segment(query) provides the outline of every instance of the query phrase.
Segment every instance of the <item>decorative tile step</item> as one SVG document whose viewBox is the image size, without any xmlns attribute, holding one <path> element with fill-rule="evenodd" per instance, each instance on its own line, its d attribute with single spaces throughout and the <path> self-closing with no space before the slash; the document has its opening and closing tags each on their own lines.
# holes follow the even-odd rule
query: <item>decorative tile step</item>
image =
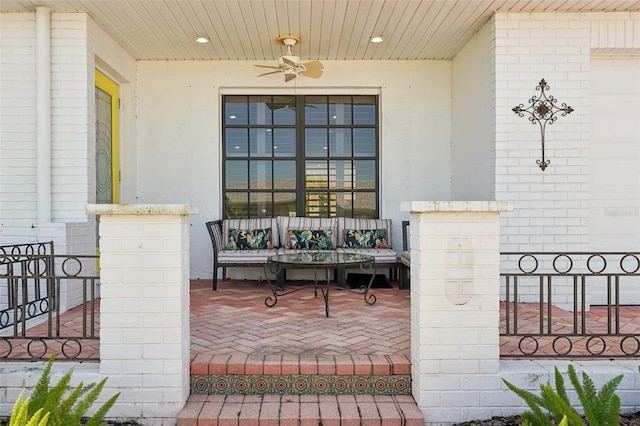
<svg viewBox="0 0 640 426">
<path fill-rule="evenodd" d="M 306 375 L 191 375 L 191 394 L 256 395 L 274 394 L 321 395 L 366 394 L 375 395 L 411 395 L 411 375 L 331 375 Z"/>
<path fill-rule="evenodd" d="M 410 361 L 403 355 L 370 355 L 366 356 L 350 355 L 275 355 L 257 356 L 242 354 L 233 355 L 199 355 L 191 362 L 191 394 L 252 395 L 282 394 L 303 395 L 334 395 L 357 394 L 384 395 L 411 395 Z"/>
<path fill-rule="evenodd" d="M 250 426 L 248 425 L 315 426 L 319 425 L 328 426 L 388 425 L 409 426 L 424 426 L 424 417 L 411 396 L 333 395 L 209 395 L 191 395 L 185 406 L 178 416 L 177 426 L 189 426 L 206 425 L 210 426 L 227 425 Z"/>
</svg>

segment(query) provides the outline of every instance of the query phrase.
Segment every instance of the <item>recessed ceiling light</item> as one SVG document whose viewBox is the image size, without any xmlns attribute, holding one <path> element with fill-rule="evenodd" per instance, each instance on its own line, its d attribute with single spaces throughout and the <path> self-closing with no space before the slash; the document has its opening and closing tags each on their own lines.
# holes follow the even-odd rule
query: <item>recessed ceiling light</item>
<svg viewBox="0 0 640 426">
<path fill-rule="evenodd" d="M 206 37 L 200 36 L 195 39 L 196 42 L 201 44 L 205 44 L 209 42 L 209 39 Z"/>
<path fill-rule="evenodd" d="M 379 43 L 385 40 L 383 36 L 373 36 L 370 38 L 370 42 L 375 43 Z"/>
</svg>

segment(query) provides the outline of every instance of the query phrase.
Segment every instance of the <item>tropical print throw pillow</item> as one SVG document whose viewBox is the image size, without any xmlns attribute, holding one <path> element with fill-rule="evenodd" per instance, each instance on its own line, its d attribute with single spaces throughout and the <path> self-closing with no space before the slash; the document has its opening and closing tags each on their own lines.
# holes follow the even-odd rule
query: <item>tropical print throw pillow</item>
<svg viewBox="0 0 640 426">
<path fill-rule="evenodd" d="M 347 248 L 388 248 L 386 237 L 387 234 L 385 229 L 377 229 L 373 230 L 345 230 L 344 247 Z"/>
<path fill-rule="evenodd" d="M 301 230 L 289 229 L 288 235 L 289 233 L 290 248 L 295 249 L 306 249 L 331 250 L 334 248 L 333 241 L 333 233 L 331 229 L 321 230 Z"/>
<path fill-rule="evenodd" d="M 240 230 L 231 228 L 230 231 L 230 235 L 227 247 L 227 250 L 255 250 L 272 248 L 271 237 L 272 229 L 270 228 L 251 230 Z"/>
</svg>

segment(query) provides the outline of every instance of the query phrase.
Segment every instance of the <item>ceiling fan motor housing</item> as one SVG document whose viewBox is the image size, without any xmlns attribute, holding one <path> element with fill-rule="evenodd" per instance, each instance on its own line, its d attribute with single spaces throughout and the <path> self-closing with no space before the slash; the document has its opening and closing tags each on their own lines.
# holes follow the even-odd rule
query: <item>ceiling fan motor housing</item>
<svg viewBox="0 0 640 426">
<path fill-rule="evenodd" d="M 300 58 L 296 56 L 290 55 L 285 55 L 278 58 L 278 64 L 281 68 L 285 68 L 293 66 L 296 66 L 300 64 Z"/>
</svg>

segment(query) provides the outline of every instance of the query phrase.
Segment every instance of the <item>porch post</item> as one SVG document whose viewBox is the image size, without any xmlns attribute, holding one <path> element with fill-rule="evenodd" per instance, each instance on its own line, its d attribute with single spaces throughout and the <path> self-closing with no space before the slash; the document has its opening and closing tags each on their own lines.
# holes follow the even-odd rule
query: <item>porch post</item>
<svg viewBox="0 0 640 426">
<path fill-rule="evenodd" d="M 189 306 L 189 214 L 197 213 L 196 209 L 186 205 L 88 205 L 87 214 L 100 215 L 100 252 L 101 301 L 100 312 L 100 373 L 108 378 L 104 394 L 122 393 L 108 416 L 152 419 L 157 424 L 168 424 L 175 420 L 189 395 L 190 341 Z"/>
<path fill-rule="evenodd" d="M 425 201 L 402 203 L 401 210 L 410 212 L 411 276 L 411 337 L 412 393 L 428 424 L 449 424 L 480 418 L 477 410 L 482 406 L 481 395 L 483 389 L 500 389 L 499 364 L 499 269 L 500 231 L 499 212 L 512 210 L 512 203 L 499 201 Z"/>
</svg>

